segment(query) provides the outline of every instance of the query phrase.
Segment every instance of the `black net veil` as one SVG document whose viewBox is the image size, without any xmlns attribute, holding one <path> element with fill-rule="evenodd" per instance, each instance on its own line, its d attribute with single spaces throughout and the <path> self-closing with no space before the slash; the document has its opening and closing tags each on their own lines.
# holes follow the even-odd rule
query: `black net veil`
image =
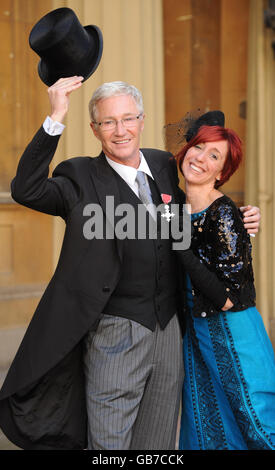
<svg viewBox="0 0 275 470">
<path fill-rule="evenodd" d="M 192 129 L 194 126 L 196 121 L 200 116 L 202 114 L 199 108 L 192 111 L 187 112 L 179 121 L 165 125 L 163 129 L 163 136 L 165 145 L 165 149 L 175 155 L 183 146 L 187 142 L 186 137 L 188 138 L 189 129 Z"/>
<path fill-rule="evenodd" d="M 170 123 L 164 126 L 163 131 L 163 136 L 166 150 L 170 152 L 174 155 L 178 153 L 185 143 L 189 142 L 193 136 L 195 136 L 199 128 L 203 125 L 216 125 L 224 127 L 224 115 L 222 111 L 214 111 L 202 112 L 200 108 L 187 112 L 179 121 L 174 123 Z"/>
</svg>

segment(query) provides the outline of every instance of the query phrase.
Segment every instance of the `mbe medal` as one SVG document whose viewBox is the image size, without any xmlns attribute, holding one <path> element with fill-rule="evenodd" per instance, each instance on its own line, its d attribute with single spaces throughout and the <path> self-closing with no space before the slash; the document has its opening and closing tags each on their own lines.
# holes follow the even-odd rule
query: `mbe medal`
<svg viewBox="0 0 275 470">
<path fill-rule="evenodd" d="M 169 209 L 169 205 L 168 205 L 171 201 L 172 200 L 172 196 L 168 194 L 161 194 L 161 196 L 162 200 L 165 205 L 164 204 L 165 213 L 160 216 L 164 217 L 167 221 L 168 222 L 170 222 L 171 218 L 175 216 L 175 214 L 170 212 Z"/>
</svg>

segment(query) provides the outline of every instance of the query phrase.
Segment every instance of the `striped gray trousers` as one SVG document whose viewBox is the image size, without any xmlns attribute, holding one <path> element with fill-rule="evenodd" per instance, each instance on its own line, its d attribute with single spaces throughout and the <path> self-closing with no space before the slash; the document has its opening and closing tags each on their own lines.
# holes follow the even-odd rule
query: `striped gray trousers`
<svg viewBox="0 0 275 470">
<path fill-rule="evenodd" d="M 97 330 L 89 332 L 85 340 L 84 363 L 86 382 L 86 392 L 88 419 L 88 449 L 125 450 L 131 449 L 150 450 L 175 449 L 176 433 L 180 399 L 183 378 L 182 339 L 176 314 L 163 331 L 157 326 L 154 332 L 134 321 L 121 317 L 106 315 L 102 315 Z"/>
</svg>

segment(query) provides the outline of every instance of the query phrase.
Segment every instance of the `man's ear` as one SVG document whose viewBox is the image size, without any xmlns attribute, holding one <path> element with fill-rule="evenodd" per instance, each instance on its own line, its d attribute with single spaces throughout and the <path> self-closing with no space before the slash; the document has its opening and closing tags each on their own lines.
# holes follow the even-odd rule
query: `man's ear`
<svg viewBox="0 0 275 470">
<path fill-rule="evenodd" d="M 96 138 L 99 139 L 99 136 L 98 131 L 95 124 L 92 122 L 90 122 L 90 126 Z"/>
<path fill-rule="evenodd" d="M 143 114 L 142 123 L 141 128 L 141 132 L 142 132 L 144 128 L 144 124 L 145 114 Z"/>
</svg>

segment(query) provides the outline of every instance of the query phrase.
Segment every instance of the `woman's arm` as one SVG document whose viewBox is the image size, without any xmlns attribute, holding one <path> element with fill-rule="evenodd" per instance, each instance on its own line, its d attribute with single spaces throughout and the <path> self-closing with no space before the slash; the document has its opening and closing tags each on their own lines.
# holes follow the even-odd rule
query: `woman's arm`
<svg viewBox="0 0 275 470">
<path fill-rule="evenodd" d="M 222 204 L 215 208 L 209 219 L 211 226 L 204 227 L 204 230 L 211 231 L 211 249 L 210 262 L 209 266 L 202 261 L 197 254 L 190 249 L 185 251 L 179 251 L 178 254 L 182 265 L 189 275 L 194 289 L 211 302 L 216 310 L 227 310 L 233 307 L 247 272 L 252 272 L 250 253 L 251 247 L 249 236 L 244 228 L 242 220 L 237 208 L 233 204 Z"/>
<path fill-rule="evenodd" d="M 189 249 L 176 252 L 181 264 L 190 277 L 192 285 L 199 290 L 203 295 L 209 299 L 218 310 L 221 310 L 231 308 L 233 304 L 228 297 L 228 293 L 223 282 L 220 281 L 214 272 L 210 271 L 204 263 L 193 253 L 192 249 Z"/>
</svg>

